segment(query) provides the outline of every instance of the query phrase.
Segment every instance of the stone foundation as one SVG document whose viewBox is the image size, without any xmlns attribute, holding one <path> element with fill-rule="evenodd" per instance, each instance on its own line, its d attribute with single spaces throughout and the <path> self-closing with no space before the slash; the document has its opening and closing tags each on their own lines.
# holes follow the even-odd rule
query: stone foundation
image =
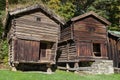
<svg viewBox="0 0 120 80">
<path fill-rule="evenodd" d="M 120 73 L 120 68 L 114 68 L 114 73 Z"/>
<path fill-rule="evenodd" d="M 90 68 L 89 66 L 88 68 L 85 72 L 84 70 L 82 71 L 90 74 L 110 74 L 114 73 L 113 62 L 112 60 L 97 60 L 94 62 L 93 63 Z"/>
</svg>

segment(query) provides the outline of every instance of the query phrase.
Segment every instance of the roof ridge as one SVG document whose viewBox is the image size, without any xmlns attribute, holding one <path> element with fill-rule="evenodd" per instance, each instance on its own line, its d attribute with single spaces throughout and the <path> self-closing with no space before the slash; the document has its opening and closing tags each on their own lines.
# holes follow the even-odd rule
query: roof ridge
<svg viewBox="0 0 120 80">
<path fill-rule="evenodd" d="M 85 13 L 81 15 L 75 17 L 71 19 L 71 21 L 75 21 L 81 19 L 90 15 L 92 15 L 96 17 L 108 25 L 112 24 L 104 18 L 100 16 L 93 11 L 91 11 L 86 13 Z"/>
<path fill-rule="evenodd" d="M 36 9 L 41 9 L 46 13 L 52 17 L 54 17 L 56 20 L 62 24 L 65 24 L 65 20 L 59 16 L 52 10 L 50 9 L 46 6 L 42 4 L 34 4 L 34 5 L 20 8 L 18 8 L 12 11 L 9 11 L 10 16 L 16 15 L 22 13 Z"/>
</svg>

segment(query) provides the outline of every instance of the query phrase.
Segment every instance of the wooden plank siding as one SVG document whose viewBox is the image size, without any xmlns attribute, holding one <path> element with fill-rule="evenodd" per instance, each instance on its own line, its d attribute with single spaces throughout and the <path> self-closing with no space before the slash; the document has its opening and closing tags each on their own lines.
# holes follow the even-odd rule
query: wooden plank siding
<svg viewBox="0 0 120 80">
<path fill-rule="evenodd" d="M 9 39 L 10 41 L 15 35 L 15 22 L 16 21 L 12 20 L 10 26 L 11 26 L 9 32 L 7 34 L 7 39 L 9 43 Z"/>
<path fill-rule="evenodd" d="M 120 68 L 120 39 L 118 43 L 117 43 L 118 55 L 118 68 Z"/>
<path fill-rule="evenodd" d="M 72 39 L 72 34 L 71 30 L 72 32 L 71 27 L 68 27 L 63 29 L 62 28 L 60 38 L 60 42 L 70 40 L 68 39 Z"/>
<path fill-rule="evenodd" d="M 14 34 L 16 38 L 14 41 L 15 42 L 14 47 L 15 47 L 14 50 L 14 61 L 23 62 L 36 62 L 40 63 L 45 61 L 46 62 L 55 61 L 55 56 L 57 48 L 58 37 L 60 32 L 59 29 L 59 25 L 53 21 L 45 15 L 44 14 L 40 12 L 38 12 L 31 14 L 22 16 L 20 17 L 16 17 L 12 20 L 13 24 L 11 25 L 14 25 L 14 29 L 13 27 L 10 28 L 13 28 L 14 32 L 11 34 L 15 33 Z M 41 49 L 40 45 L 42 41 L 46 41 L 49 42 L 52 46 L 50 50 L 48 51 L 48 50 Z M 45 56 L 46 57 L 42 57 L 42 53 L 44 53 L 44 52 L 46 53 Z M 37 22 L 36 17 L 40 18 L 40 21 L 38 21 Z M 49 52 L 47 54 L 46 52 L 46 51 Z"/>
<path fill-rule="evenodd" d="M 90 15 L 91 16 L 84 17 L 86 18 L 79 19 L 75 21 L 68 22 L 68 26 L 67 24 L 65 29 L 64 27 L 61 31 L 60 41 L 59 44 L 60 44 L 59 47 L 61 51 L 64 51 L 61 54 L 60 59 L 59 57 L 58 62 L 65 62 L 66 59 L 68 62 L 72 62 L 87 61 L 93 61 L 97 59 L 108 59 L 108 54 L 106 53 L 108 53 L 107 49 L 108 43 L 107 45 L 108 41 L 107 32 L 107 28 L 105 24 L 104 24 L 98 19 Z M 98 44 L 100 49 L 99 54 L 100 52 L 99 56 L 96 56 L 94 50 L 93 52 L 94 45 L 92 44 Z M 74 43 L 74 48 L 72 48 L 73 54 L 73 55 L 70 54 L 72 53 L 68 52 L 72 50 L 68 48 L 67 49 L 67 45 L 71 45 L 69 44 L 69 40 L 72 40 Z M 66 44 L 62 45 L 63 42 L 66 42 Z M 70 56 L 73 56 L 72 59 Z"/>
<path fill-rule="evenodd" d="M 14 41 L 11 39 L 9 42 L 9 55 L 8 53 L 9 58 L 8 59 L 10 65 L 14 60 Z"/>
<path fill-rule="evenodd" d="M 14 43 L 15 49 L 15 54 L 14 52 L 15 56 L 14 57 L 15 61 L 21 62 L 22 61 L 27 61 L 25 62 L 32 61 L 38 61 L 39 59 L 39 45 L 40 43 L 36 41 L 32 41 L 26 40 L 28 41 L 24 40 L 22 40 L 18 39 L 20 40 L 15 40 L 15 45 Z"/>
<path fill-rule="evenodd" d="M 77 53 L 80 59 L 81 56 L 81 58 L 84 57 L 93 57 L 94 60 L 95 57 L 93 53 L 93 43 L 99 43 L 100 45 L 100 49 L 101 57 L 99 58 L 106 58 L 107 56 L 107 33 L 105 25 L 101 23 L 101 22 L 96 19 L 92 17 L 87 17 L 87 18 L 80 20 L 74 23 L 73 30 L 74 28 L 74 31 L 73 35 L 75 36 L 73 36 L 78 46 L 77 45 L 78 49 L 77 47 L 78 51 L 77 49 L 78 53 Z"/>
<path fill-rule="evenodd" d="M 47 68 L 49 69 L 45 71 L 51 71 L 49 70 L 56 62 L 56 56 L 58 41 L 60 38 L 60 26 L 63 26 L 65 23 L 64 19 L 54 13 L 53 11 L 41 4 L 37 4 L 29 6 L 28 6 L 24 8 L 14 9 L 16 10 L 10 11 L 8 12 L 5 20 L 5 24 L 4 31 L 2 37 L 4 38 L 8 37 L 7 38 L 9 45 L 9 60 L 10 66 L 15 68 L 18 69 L 23 69 L 24 66 L 22 65 L 24 64 L 28 66 L 33 65 L 37 66 L 41 66 L 41 67 L 45 66 L 46 70 Z"/>
<path fill-rule="evenodd" d="M 100 22 L 95 19 L 91 17 L 87 18 L 86 18 L 75 23 L 74 26 L 74 39 L 79 40 L 98 40 L 96 39 L 101 40 L 102 40 L 106 41 L 107 37 L 106 39 L 107 35 L 107 33 L 105 25 L 101 24 Z"/>
<path fill-rule="evenodd" d="M 31 39 L 39 40 L 54 41 L 54 42 L 58 40 L 59 30 L 58 25 L 46 16 L 43 14 L 39 12 L 35 13 L 31 15 L 23 16 L 19 18 L 16 18 L 14 19 L 16 28 L 15 31 L 16 36 L 19 38 L 19 37 L 25 39 L 23 38 L 30 39 L 31 36 L 33 38 Z M 40 21 L 36 21 L 36 17 L 32 15 L 38 15 L 36 16 L 40 17 L 41 20 Z M 47 23 L 46 21 L 47 19 Z"/>
<path fill-rule="evenodd" d="M 60 54 L 59 61 L 63 60 L 61 61 L 67 61 L 68 57 L 68 55 L 67 46 L 65 45 L 63 45 L 59 47 L 60 49 Z"/>
<path fill-rule="evenodd" d="M 104 58 L 108 57 L 107 44 L 108 43 L 101 43 L 101 56 Z"/>
<path fill-rule="evenodd" d="M 52 42 L 49 43 L 51 47 L 47 49 L 44 49 L 41 47 L 45 46 L 40 44 L 44 42 L 29 40 L 19 39 L 15 39 L 17 40 L 14 40 L 14 52 L 13 50 L 14 54 L 13 58 L 15 62 L 19 62 L 22 63 L 22 62 L 26 63 L 30 63 L 30 62 L 34 63 L 49 62 L 55 61 L 56 47 L 56 43 L 50 43 Z"/>
<path fill-rule="evenodd" d="M 110 60 L 113 60 L 113 66 L 119 68 L 120 68 L 120 40 L 119 42 L 118 37 L 113 36 L 109 34 L 109 55 L 108 56 Z"/>
<path fill-rule="evenodd" d="M 69 43 L 69 57 L 68 55 L 70 61 L 71 60 L 75 60 L 75 59 L 77 55 L 76 52 L 77 54 L 76 49 L 76 44 L 74 42 L 70 42 L 72 43 Z"/>
<path fill-rule="evenodd" d="M 90 42 L 80 42 L 79 45 L 78 51 L 79 50 L 78 56 L 83 57 L 84 56 L 88 57 L 89 56 L 93 56 L 91 52 L 93 52 L 90 50 L 92 50 L 91 46 L 92 46 Z"/>
<path fill-rule="evenodd" d="M 67 62 L 71 61 L 75 61 L 75 60 L 77 56 L 76 52 L 77 54 L 76 50 L 77 52 L 76 47 L 76 46 L 74 42 L 67 42 L 69 43 L 65 43 L 61 45 L 60 44 L 58 49 L 60 50 L 58 54 L 60 54 L 60 56 L 58 58 L 58 62 L 62 62 L 60 61 L 65 62 L 67 61 Z"/>
<path fill-rule="evenodd" d="M 24 14 L 19 14 L 13 15 L 9 14 L 11 15 L 9 26 L 10 29 L 6 32 L 8 41 L 9 43 L 9 61 L 12 67 L 14 63 L 37 63 L 42 64 L 40 63 L 44 64 L 48 63 L 51 64 L 55 64 L 56 53 L 57 49 L 58 40 L 60 35 L 60 26 L 63 23 L 59 22 L 60 19 L 55 19 L 57 18 L 56 16 L 52 14 L 52 16 L 51 16 L 46 13 L 42 12 L 42 10 L 38 11 L 34 10 L 29 13 L 29 11 Z M 44 48 L 42 47 L 46 45 L 48 45 Z M 44 43 L 46 44 L 44 45 L 40 46 Z M 57 20 L 59 20 L 58 21 L 54 21 Z M 54 20 L 53 18 L 54 16 Z"/>
</svg>

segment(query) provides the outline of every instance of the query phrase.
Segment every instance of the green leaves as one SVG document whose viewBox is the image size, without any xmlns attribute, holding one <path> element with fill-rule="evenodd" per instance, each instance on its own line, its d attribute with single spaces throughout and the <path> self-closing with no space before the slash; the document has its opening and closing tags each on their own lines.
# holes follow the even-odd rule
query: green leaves
<svg viewBox="0 0 120 80">
<path fill-rule="evenodd" d="M 0 61 L 3 61 L 3 63 L 5 59 L 7 59 L 8 52 L 8 48 L 7 41 L 3 41 L 1 38 L 3 30 L 3 23 L 2 25 L 3 18 L 5 14 L 5 4 L 6 6 L 5 0 L 0 0 Z"/>
<path fill-rule="evenodd" d="M 62 16 L 67 20 L 73 17 L 75 13 L 75 7 L 72 3 L 68 2 L 67 2 L 61 6 L 58 11 L 59 11 L 58 14 Z"/>
<path fill-rule="evenodd" d="M 114 30 L 120 30 L 118 26 L 120 25 L 120 0 L 9 0 L 10 5 L 11 4 L 15 4 L 14 5 L 20 4 L 24 5 L 28 3 L 31 5 L 37 3 L 43 3 L 48 6 L 48 7 L 54 11 L 62 17 L 65 18 L 66 21 L 75 16 L 77 16 L 85 13 L 91 11 L 91 10 L 95 12 L 101 16 L 104 17 L 109 20 L 112 24 L 109 29 Z M 3 6 L 1 7 L 0 8 L 4 9 L 5 7 L 5 0 L 0 0 L 1 5 L 0 6 Z M 116 28 L 111 28 L 114 27 Z"/>
<path fill-rule="evenodd" d="M 5 4 L 6 6 L 5 0 L 0 0 L 0 10 L 5 10 Z"/>
<path fill-rule="evenodd" d="M 8 55 L 8 44 L 6 40 L 5 41 L 1 40 L 0 41 L 0 60 L 4 60 Z"/>
<path fill-rule="evenodd" d="M 109 29 L 112 30 L 120 30 L 119 23 L 120 25 L 119 21 L 120 17 L 119 13 L 120 15 L 120 8 L 119 10 L 120 4 L 120 0 L 96 0 L 96 2 L 95 0 L 91 6 L 92 8 L 93 6 L 92 10 L 93 8 L 95 12 L 96 12 L 100 15 L 104 17 L 109 20 L 112 24 Z M 88 9 L 89 11 L 89 8 Z"/>
<path fill-rule="evenodd" d="M 48 0 L 50 1 L 46 2 L 46 5 L 51 9 L 52 9 L 58 14 L 63 17 L 67 20 L 69 19 L 74 15 L 75 11 L 75 5 L 73 5 L 73 3 L 69 1 L 53 0 Z"/>
</svg>

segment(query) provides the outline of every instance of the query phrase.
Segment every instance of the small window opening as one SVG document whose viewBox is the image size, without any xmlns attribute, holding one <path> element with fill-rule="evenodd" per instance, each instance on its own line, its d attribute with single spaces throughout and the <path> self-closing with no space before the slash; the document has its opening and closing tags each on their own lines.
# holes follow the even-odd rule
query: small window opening
<svg viewBox="0 0 120 80">
<path fill-rule="evenodd" d="M 95 28 L 90 26 L 86 28 L 88 29 L 87 30 L 90 32 L 94 32 L 95 30 Z"/>
<path fill-rule="evenodd" d="M 36 17 L 36 21 L 41 21 L 41 18 L 40 17 Z"/>
<path fill-rule="evenodd" d="M 93 43 L 93 52 L 94 56 L 99 57 L 101 56 L 100 48 L 100 44 L 98 43 Z"/>
</svg>

